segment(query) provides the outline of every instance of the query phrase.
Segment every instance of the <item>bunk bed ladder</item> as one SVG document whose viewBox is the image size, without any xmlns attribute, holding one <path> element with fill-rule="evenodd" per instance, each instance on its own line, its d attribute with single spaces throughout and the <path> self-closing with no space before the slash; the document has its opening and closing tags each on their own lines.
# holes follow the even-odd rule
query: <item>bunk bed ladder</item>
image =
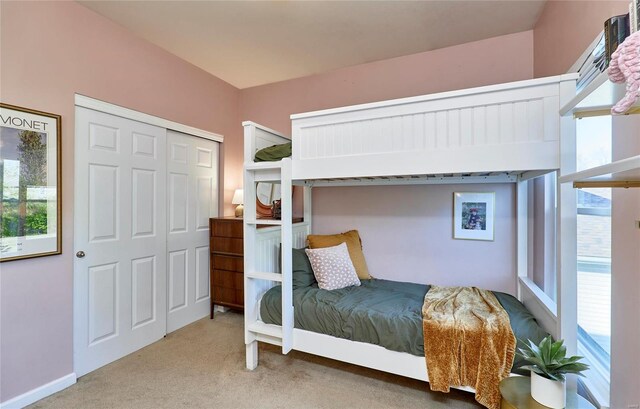
<svg viewBox="0 0 640 409">
<path fill-rule="evenodd" d="M 271 182 L 281 182 L 281 220 L 266 219 L 256 219 L 256 200 L 245 200 L 244 227 L 244 236 L 245 272 L 244 276 L 245 292 L 245 342 L 247 349 L 247 368 L 254 369 L 257 365 L 257 341 L 280 345 L 284 354 L 292 350 L 294 322 L 292 292 L 292 201 L 291 158 L 286 158 L 278 162 L 266 162 L 245 166 L 244 179 L 244 198 L 256 197 L 256 182 L 263 181 L 266 174 Z M 266 324 L 258 319 L 259 301 L 260 295 L 270 287 L 274 281 L 282 284 L 282 326 Z M 282 254 L 275 257 L 281 257 L 281 273 L 269 271 L 266 260 L 273 260 L 273 254 L 265 255 L 265 248 L 260 243 L 259 225 L 280 226 L 279 232 Z M 251 128 L 244 131 L 251 132 Z"/>
</svg>

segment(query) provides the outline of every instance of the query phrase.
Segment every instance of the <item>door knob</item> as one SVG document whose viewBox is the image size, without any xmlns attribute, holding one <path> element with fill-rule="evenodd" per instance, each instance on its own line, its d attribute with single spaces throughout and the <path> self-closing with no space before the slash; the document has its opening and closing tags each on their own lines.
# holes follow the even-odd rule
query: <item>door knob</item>
<svg viewBox="0 0 640 409">
<path fill-rule="evenodd" d="M 79 251 L 76 253 L 76 257 L 81 258 L 85 257 L 85 255 L 84 251 Z"/>
</svg>

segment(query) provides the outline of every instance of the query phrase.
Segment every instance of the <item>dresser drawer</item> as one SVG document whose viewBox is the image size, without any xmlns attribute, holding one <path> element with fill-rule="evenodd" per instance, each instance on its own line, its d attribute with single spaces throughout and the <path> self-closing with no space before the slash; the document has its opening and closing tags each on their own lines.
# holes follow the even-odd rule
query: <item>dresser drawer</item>
<svg viewBox="0 0 640 409">
<path fill-rule="evenodd" d="M 214 287 L 214 302 L 216 301 L 224 303 L 233 304 L 240 304 L 236 302 L 237 299 L 236 290 L 228 288 L 222 287 Z"/>
<path fill-rule="evenodd" d="M 220 252 L 230 254 L 234 254 L 243 255 L 243 239 L 230 238 L 226 237 L 211 237 L 210 247 L 213 253 Z"/>
<path fill-rule="evenodd" d="M 220 270 L 214 270 L 213 275 L 213 282 L 214 286 L 224 287 L 232 289 L 243 289 L 243 282 L 244 278 L 242 273 Z"/>
<path fill-rule="evenodd" d="M 216 237 L 227 237 L 243 239 L 243 224 L 241 219 L 237 220 L 214 220 L 212 223 L 212 227 L 211 236 Z"/>
<path fill-rule="evenodd" d="M 233 256 L 229 256 L 214 254 L 212 257 L 212 267 L 216 270 L 223 270 L 240 272 L 244 272 L 244 263 L 242 257 Z"/>
</svg>

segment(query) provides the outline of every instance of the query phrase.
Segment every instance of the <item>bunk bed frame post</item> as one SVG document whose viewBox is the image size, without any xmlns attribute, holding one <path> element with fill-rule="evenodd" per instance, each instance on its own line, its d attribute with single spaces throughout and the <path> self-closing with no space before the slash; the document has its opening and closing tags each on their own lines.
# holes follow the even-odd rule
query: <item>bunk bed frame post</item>
<svg viewBox="0 0 640 409">
<path fill-rule="evenodd" d="M 246 367 L 251 370 L 255 369 L 258 364 L 258 344 L 256 334 L 247 330 L 250 324 L 257 321 L 257 306 L 258 290 L 255 282 L 245 274 L 244 281 L 245 311 L 244 310 L 245 332 L 246 358 Z M 244 211 L 244 218 L 248 219 L 256 216 L 256 205 L 255 200 L 246 200 L 246 198 L 256 197 L 256 188 L 254 172 L 244 169 L 244 179 L 243 194 L 245 198 Z M 243 229 L 244 241 L 244 254 L 253 254 L 256 247 L 257 226 L 244 223 Z M 252 159 L 252 153 L 255 148 L 255 127 L 251 126 L 244 126 L 245 153 L 244 158 L 246 163 L 248 158 Z M 256 257 L 244 257 L 244 271 L 256 271 Z"/>
<path fill-rule="evenodd" d="M 282 353 L 287 354 L 293 347 L 293 337 L 294 317 L 292 293 L 292 247 L 293 242 L 292 238 L 293 232 L 292 220 L 293 216 L 292 211 L 292 175 L 291 158 L 283 158 L 281 165 L 281 230 L 282 284 L 282 295 L 281 299 L 282 305 Z"/>
<path fill-rule="evenodd" d="M 567 350 L 567 355 L 575 355 L 577 351 L 577 233 L 577 193 L 571 184 L 566 184 L 557 183 L 557 190 L 557 249 L 556 253 L 557 257 L 556 275 L 557 281 L 556 303 L 557 307 L 557 339 L 564 339 Z M 576 128 L 575 121 L 571 116 L 560 117 L 560 164 L 559 175 L 576 172 Z M 560 85 L 560 107 L 569 101 L 576 95 L 576 86 L 575 81 L 562 81 Z M 568 388 L 574 389 L 578 386 L 575 377 L 568 377 L 567 382 Z"/>
<path fill-rule="evenodd" d="M 312 186 L 303 186 L 303 219 L 305 223 L 308 223 L 308 229 L 310 235 L 313 232 L 312 225 Z"/>
<path fill-rule="evenodd" d="M 545 257 L 544 264 L 544 287 L 542 290 L 547 294 L 555 294 L 557 286 L 556 273 L 557 248 L 556 225 L 556 212 L 557 172 L 553 172 L 544 176 L 545 180 L 544 185 L 544 206 L 545 210 L 544 223 L 544 253 Z M 554 211 L 547 211 L 552 209 Z"/>
<path fill-rule="evenodd" d="M 528 179 L 522 179 L 520 177 L 516 183 L 516 218 L 517 222 L 516 255 L 517 274 L 516 278 L 517 292 L 517 299 L 522 300 L 521 288 L 519 278 L 524 278 L 528 277 L 529 261 L 528 255 L 530 242 L 529 237 L 529 224 L 528 203 L 529 197 L 528 193 L 529 187 Z"/>
</svg>

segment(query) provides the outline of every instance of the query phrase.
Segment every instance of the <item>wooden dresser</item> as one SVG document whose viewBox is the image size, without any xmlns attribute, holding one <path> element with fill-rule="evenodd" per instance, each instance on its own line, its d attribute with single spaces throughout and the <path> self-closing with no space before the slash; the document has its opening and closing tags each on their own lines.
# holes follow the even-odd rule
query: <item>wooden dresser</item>
<svg viewBox="0 0 640 409">
<path fill-rule="evenodd" d="M 243 218 L 224 217 L 222 218 L 211 218 L 209 222 L 210 232 L 210 274 L 211 296 L 211 319 L 214 315 L 214 304 L 240 310 L 244 310 L 244 295 L 243 270 L 244 266 L 243 249 Z"/>
</svg>

